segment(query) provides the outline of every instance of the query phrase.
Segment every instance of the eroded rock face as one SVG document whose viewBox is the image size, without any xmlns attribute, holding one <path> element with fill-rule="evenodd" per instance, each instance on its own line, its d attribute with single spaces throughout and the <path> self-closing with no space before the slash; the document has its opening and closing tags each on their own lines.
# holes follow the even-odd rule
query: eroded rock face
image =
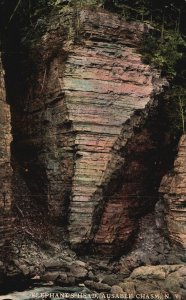
<svg viewBox="0 0 186 300">
<path fill-rule="evenodd" d="M 6 102 L 5 94 L 4 77 L 4 73 L 1 62 L 1 55 L 0 58 L 0 251 L 6 240 L 8 240 L 11 229 L 11 221 L 10 216 L 12 200 L 11 180 L 11 176 L 10 155 L 11 132 L 10 121 L 10 111 L 9 106 Z"/>
<path fill-rule="evenodd" d="M 134 150 L 141 138 L 139 134 L 134 144 L 128 142 L 133 138 L 135 131 L 142 127 L 151 109 L 157 105 L 156 96 L 162 92 L 164 83 L 157 72 L 142 62 L 141 56 L 137 50 L 144 33 L 148 31 L 147 25 L 138 23 L 128 23 L 122 20 L 116 15 L 103 11 L 82 10 L 74 15 L 73 10 L 69 10 L 53 17 L 46 33 L 42 35 L 41 40 L 35 42 L 32 55 L 34 60 L 24 87 L 19 77 L 16 83 L 16 90 L 8 95 L 12 106 L 15 164 L 30 190 L 33 201 L 43 209 L 45 214 L 57 222 L 64 222 L 68 224 L 69 240 L 73 246 L 92 241 L 96 244 L 113 245 L 115 241 L 125 243 L 130 237 L 137 226 L 130 214 L 132 206 L 141 211 L 146 202 L 140 198 L 131 198 L 131 194 L 141 194 L 145 191 L 139 186 L 143 184 L 143 177 L 137 188 L 132 175 L 137 169 L 137 174 L 144 165 L 136 159 L 127 172 L 126 152 Z M 143 150 L 147 151 L 153 148 L 149 141 L 149 133 L 143 133 L 138 152 L 140 157 Z M 110 190 L 112 184 L 118 177 L 121 181 L 120 192 Z M 129 176 L 130 184 L 125 184 L 124 176 Z M 126 170 L 119 178 L 121 169 Z M 12 81 L 9 77 L 9 84 L 11 89 Z M 24 68 L 28 71 L 28 64 Z"/>
<path fill-rule="evenodd" d="M 183 135 L 180 140 L 178 147 L 178 154 L 176 159 L 174 163 L 174 169 L 162 179 L 161 185 L 160 187 L 160 191 L 163 195 L 164 204 L 165 208 L 164 210 L 165 216 L 165 221 L 168 232 L 169 237 L 173 243 L 175 243 L 180 246 L 186 252 L 186 135 Z"/>
</svg>

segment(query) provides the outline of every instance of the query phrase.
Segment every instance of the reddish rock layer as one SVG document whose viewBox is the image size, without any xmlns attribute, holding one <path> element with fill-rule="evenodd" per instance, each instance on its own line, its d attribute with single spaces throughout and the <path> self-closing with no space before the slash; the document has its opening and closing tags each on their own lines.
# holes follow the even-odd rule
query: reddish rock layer
<svg viewBox="0 0 186 300">
<path fill-rule="evenodd" d="M 168 235 L 172 242 L 181 246 L 186 252 L 186 135 L 183 135 L 180 140 L 178 148 L 178 154 L 176 159 L 174 163 L 174 169 L 167 175 L 162 179 L 160 190 L 160 193 L 162 193 L 164 198 L 164 203 L 166 208 L 165 213 L 165 219 L 168 231 Z"/>
<path fill-rule="evenodd" d="M 117 16 L 104 12 L 94 13 L 80 12 L 81 36 L 84 45 L 74 45 L 67 59 L 63 82 L 66 95 L 70 121 L 71 120 L 76 133 L 75 138 L 76 155 L 74 161 L 74 172 L 70 204 L 69 227 L 70 240 L 72 244 L 77 244 L 92 238 L 94 234 L 94 226 L 100 222 L 99 216 L 104 197 L 105 189 L 116 171 L 124 162 L 123 153 L 119 150 L 125 147 L 126 142 L 133 135 L 133 128 L 143 123 L 142 117 L 134 117 L 135 112 L 144 110 L 151 101 L 156 85 L 155 81 L 158 76 L 149 66 L 144 64 L 136 49 L 145 31 L 145 25 L 121 21 Z M 95 238 L 95 242 L 111 244 L 115 239 L 127 240 L 133 230 L 133 225 L 128 217 L 121 216 L 121 211 L 125 210 L 125 216 L 130 201 L 123 192 L 121 199 L 112 199 L 106 206 L 99 231 Z M 123 229 L 122 237 L 117 234 L 118 222 Z M 127 122 L 132 118 L 134 123 L 128 128 Z M 111 237 L 107 238 L 109 230 Z"/>
</svg>

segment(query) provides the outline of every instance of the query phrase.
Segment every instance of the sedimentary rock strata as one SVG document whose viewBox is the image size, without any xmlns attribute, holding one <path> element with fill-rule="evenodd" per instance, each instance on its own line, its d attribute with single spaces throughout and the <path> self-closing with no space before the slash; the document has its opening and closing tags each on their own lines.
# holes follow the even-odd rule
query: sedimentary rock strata
<svg viewBox="0 0 186 300">
<path fill-rule="evenodd" d="M 44 209 L 54 221 L 68 223 L 69 238 L 72 245 L 76 245 L 94 240 L 95 244 L 113 244 L 115 240 L 123 242 L 127 241 L 137 226 L 129 215 L 129 210 L 133 207 L 142 208 L 146 200 L 131 198 L 131 194 L 141 194 L 145 191 L 137 186 L 134 179 L 129 187 L 122 179 L 129 176 L 136 170 L 145 167 L 135 159 L 128 175 L 122 173 L 121 182 L 123 188 L 119 195 L 110 189 L 112 182 L 117 180 L 120 170 L 126 168 L 125 159 L 127 149 L 126 144 L 133 136 L 135 131 L 143 125 L 150 109 L 156 105 L 155 96 L 162 92 L 162 87 L 164 83 L 157 72 L 148 65 L 144 64 L 138 50 L 143 34 L 148 31 L 148 25 L 137 23 L 128 23 L 122 20 L 118 16 L 104 11 L 82 10 L 75 14 L 71 10 L 58 15 L 53 16 L 46 33 L 42 35 L 41 40 L 35 43 L 32 55 L 36 65 L 29 69 L 32 74 L 28 74 L 28 65 L 23 66 L 23 75 L 25 70 L 28 77 L 23 88 L 18 75 L 15 92 L 9 95 L 12 108 L 15 162 L 19 172 L 26 182 L 32 196 L 32 201 Z M 143 148 L 147 143 L 146 151 L 151 147 L 148 142 L 149 136 L 148 132 L 143 135 L 143 145 L 139 147 L 139 154 Z M 140 139 L 140 135 L 134 144 L 128 145 L 133 151 Z M 8 79 L 10 85 L 14 79 Z"/>
<path fill-rule="evenodd" d="M 156 70 L 144 63 L 139 52 L 139 47 L 143 37 L 151 28 L 145 24 L 125 21 L 116 15 L 101 9 L 96 10 L 86 9 L 77 10 L 66 6 L 50 15 L 49 24 L 37 30 L 41 23 L 35 24 L 35 33 L 29 32 L 26 37 L 17 43 L 13 52 L 5 49 L 3 63 L 6 70 L 6 86 L 8 101 L 11 105 L 13 138 L 12 151 L 13 180 L 11 183 L 10 152 L 11 141 L 9 108 L 5 100 L 5 92 L 2 67 L 1 73 L 0 96 L 1 107 L 0 116 L 1 133 L 0 150 L 0 179 L 2 183 L 0 203 L 0 235 L 2 247 L 10 236 L 10 211 L 16 216 L 16 233 L 11 241 L 11 251 L 7 251 L 6 264 L 0 263 L 0 284 L 10 280 L 18 285 L 32 277 L 32 283 L 51 282 L 64 286 L 82 284 L 94 291 L 116 293 L 125 292 L 140 293 L 148 291 L 174 292 L 180 290 L 185 296 L 183 255 L 176 255 L 176 246 L 171 247 L 165 236 L 155 226 L 154 206 L 159 198 L 158 190 L 161 179 L 167 171 L 173 156 L 172 152 L 166 151 L 164 126 L 163 100 L 160 95 L 167 83 Z M 171 240 L 185 247 L 185 220 L 184 216 L 185 190 L 185 135 L 181 140 L 174 171 L 163 179 L 160 191 L 164 194 L 165 205 L 159 202 L 156 207 L 164 216 Z M 83 249 L 86 254 L 84 262 L 76 260 L 76 255 L 69 247 L 78 253 Z M 110 256 L 118 258 L 122 254 L 121 262 L 111 264 Z M 90 250 L 94 253 L 101 251 L 104 256 L 90 256 Z M 162 224 L 161 217 L 156 219 L 160 229 Z M 14 192 L 13 210 L 11 206 L 12 199 L 11 188 Z M 149 266 L 161 264 L 165 266 Z M 180 282 L 175 284 L 175 279 Z"/>
<path fill-rule="evenodd" d="M 130 119 L 136 110 L 144 109 L 150 98 L 153 91 L 152 78 L 149 67 L 142 63 L 140 55 L 135 52 L 135 46 L 139 41 L 140 35 L 144 30 L 143 25 L 131 24 L 121 24 L 118 18 L 114 16 L 111 23 L 108 14 L 103 13 L 87 15 L 83 13 L 80 15 L 86 34 L 83 38 L 84 46 L 75 45 L 72 54 L 68 56 L 66 68 L 64 76 L 64 88 L 68 97 L 69 117 L 76 132 L 75 141 L 76 153 L 74 169 L 74 173 L 72 181 L 72 195 L 70 203 L 69 229 L 71 243 L 78 243 L 89 239 L 94 222 L 93 217 L 97 206 L 98 210 L 104 196 L 102 190 L 109 180 L 111 175 L 116 169 L 118 164 L 123 163 L 123 159 L 119 153 L 114 150 L 122 133 L 125 122 Z M 113 203 L 110 210 L 122 209 Z M 110 26 L 105 37 L 105 28 Z M 138 36 L 132 34 L 133 30 L 139 34 Z M 126 141 L 122 139 L 123 147 Z"/>
<path fill-rule="evenodd" d="M 175 243 L 180 246 L 186 251 L 186 215 L 185 217 L 186 209 L 186 135 L 183 135 L 180 140 L 178 148 L 178 152 L 177 157 L 174 163 L 174 169 L 162 179 L 161 185 L 160 187 L 160 191 L 163 195 L 165 210 L 164 208 L 165 217 L 165 221 L 168 232 L 169 237 L 173 243 Z"/>
</svg>

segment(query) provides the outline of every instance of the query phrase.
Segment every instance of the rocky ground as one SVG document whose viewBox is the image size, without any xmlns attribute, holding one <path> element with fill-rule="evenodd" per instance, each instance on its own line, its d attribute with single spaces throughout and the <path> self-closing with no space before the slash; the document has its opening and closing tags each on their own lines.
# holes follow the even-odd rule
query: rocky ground
<svg viewBox="0 0 186 300">
<path fill-rule="evenodd" d="M 78 287 L 86 288 L 93 293 L 126 294 L 161 294 L 161 299 L 165 299 L 165 295 L 169 294 L 170 299 L 185 299 L 186 291 L 185 279 L 186 275 L 186 267 L 184 261 L 184 257 L 176 250 L 175 246 L 171 246 L 155 225 L 155 218 L 154 214 L 148 214 L 141 220 L 139 233 L 134 248 L 127 254 L 123 256 L 118 261 L 114 260 L 109 257 L 91 256 L 78 257 L 73 251 L 69 250 L 68 245 L 57 241 L 57 236 L 53 236 L 53 240 L 43 239 L 41 243 L 38 239 L 33 240 L 31 232 L 24 235 L 20 233 L 16 235 L 12 243 L 12 256 L 7 269 L 7 278 L 9 285 L 11 281 L 13 289 L 17 288 L 21 289 L 45 286 Z"/>
</svg>

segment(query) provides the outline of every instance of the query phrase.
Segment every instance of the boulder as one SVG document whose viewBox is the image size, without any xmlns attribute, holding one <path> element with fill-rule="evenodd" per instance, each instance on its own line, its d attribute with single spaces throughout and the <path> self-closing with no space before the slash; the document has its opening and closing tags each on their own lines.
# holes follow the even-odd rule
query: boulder
<svg viewBox="0 0 186 300">
<path fill-rule="evenodd" d="M 122 290 L 121 286 L 115 285 L 113 287 L 112 285 L 111 292 L 110 290 L 111 294 L 119 294 L 117 295 L 123 294 L 123 288 Z"/>
<path fill-rule="evenodd" d="M 106 284 L 99 282 L 89 281 L 87 280 L 84 282 L 85 286 L 86 286 L 91 289 L 95 290 L 99 292 L 110 292 L 111 288 L 111 286 L 110 286 L 107 284 Z"/>
<path fill-rule="evenodd" d="M 143 280 L 152 279 L 160 280 L 164 280 L 166 277 L 166 273 L 162 266 L 143 266 L 136 269 L 132 272 L 131 277 L 132 278 Z"/>
</svg>

